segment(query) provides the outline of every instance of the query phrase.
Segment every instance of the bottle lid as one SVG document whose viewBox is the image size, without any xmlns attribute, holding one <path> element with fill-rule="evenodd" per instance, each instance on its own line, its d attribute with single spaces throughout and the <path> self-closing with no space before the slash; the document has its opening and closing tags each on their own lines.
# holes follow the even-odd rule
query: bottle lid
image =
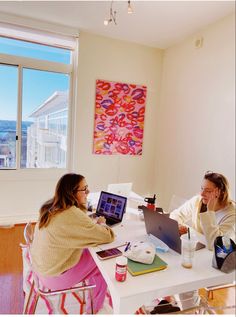
<svg viewBox="0 0 236 317">
<path fill-rule="evenodd" d="M 156 195 L 155 193 L 153 197 L 147 197 L 143 200 L 146 202 L 150 204 L 155 204 L 156 199 Z"/>
<path fill-rule="evenodd" d="M 120 256 L 116 258 L 116 264 L 121 265 L 127 265 L 128 259 L 127 261 L 127 257 L 123 256 Z"/>
</svg>

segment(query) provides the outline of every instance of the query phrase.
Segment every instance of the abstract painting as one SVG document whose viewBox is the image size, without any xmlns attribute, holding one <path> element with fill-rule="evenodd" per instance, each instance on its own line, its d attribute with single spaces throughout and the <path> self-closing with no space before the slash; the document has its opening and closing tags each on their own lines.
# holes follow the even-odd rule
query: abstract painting
<svg viewBox="0 0 236 317">
<path fill-rule="evenodd" d="M 96 80 L 96 87 L 95 117 L 94 130 L 93 154 L 113 155 L 115 154 L 128 155 L 141 155 L 143 142 L 144 124 L 145 106 L 147 89 L 145 86 L 125 83 L 115 82 L 104 80 Z"/>
</svg>

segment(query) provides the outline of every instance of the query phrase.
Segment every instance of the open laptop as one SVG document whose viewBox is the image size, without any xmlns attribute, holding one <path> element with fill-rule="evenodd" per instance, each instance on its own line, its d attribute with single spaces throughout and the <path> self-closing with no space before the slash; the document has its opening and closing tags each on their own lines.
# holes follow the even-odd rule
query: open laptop
<svg viewBox="0 0 236 317">
<path fill-rule="evenodd" d="M 151 234 L 161 240 L 166 244 L 172 249 L 177 252 L 181 254 L 181 241 L 179 231 L 178 223 L 177 221 L 170 218 L 168 214 L 163 214 L 159 212 L 151 210 L 144 206 L 141 207 L 143 211 L 146 230 L 147 234 Z M 198 244 L 196 248 L 196 250 L 206 246 L 198 242 Z"/>
<path fill-rule="evenodd" d="M 107 192 L 103 191 L 101 191 L 95 215 L 98 217 L 101 216 L 105 217 L 106 221 L 106 224 L 110 226 L 117 224 L 121 222 L 123 218 L 123 214 L 125 213 L 127 202 L 127 198 L 122 196 Z"/>
<path fill-rule="evenodd" d="M 132 187 L 133 183 L 117 183 L 115 184 L 108 184 L 107 191 L 115 194 L 123 196 L 128 198 L 132 189 Z"/>
</svg>

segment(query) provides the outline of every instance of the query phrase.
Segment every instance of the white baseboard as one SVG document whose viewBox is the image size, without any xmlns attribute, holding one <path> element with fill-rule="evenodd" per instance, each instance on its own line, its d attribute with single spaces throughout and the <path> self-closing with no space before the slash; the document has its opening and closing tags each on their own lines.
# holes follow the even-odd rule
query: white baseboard
<svg viewBox="0 0 236 317">
<path fill-rule="evenodd" d="M 30 221 L 32 222 L 36 222 L 38 219 L 38 214 L 26 214 L 22 215 L 11 215 L 5 216 L 7 215 L 1 216 L 0 214 L 0 227 L 5 227 L 12 226 L 16 224 L 26 223 Z"/>
</svg>

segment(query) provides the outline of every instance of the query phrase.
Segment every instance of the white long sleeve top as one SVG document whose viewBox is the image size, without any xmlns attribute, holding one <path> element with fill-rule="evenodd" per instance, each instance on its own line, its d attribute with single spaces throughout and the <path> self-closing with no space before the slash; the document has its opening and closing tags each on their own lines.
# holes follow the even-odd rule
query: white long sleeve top
<svg viewBox="0 0 236 317">
<path fill-rule="evenodd" d="M 229 237 L 235 241 L 235 220 L 236 218 L 235 205 L 233 202 L 229 203 L 226 207 L 220 210 L 216 211 L 208 211 L 201 213 L 200 212 L 202 204 L 201 196 L 197 195 L 192 198 L 175 210 L 170 214 L 170 218 L 175 219 L 180 224 L 184 224 L 191 221 L 193 227 L 196 231 L 204 234 L 206 239 L 208 249 L 212 250 L 214 241 L 217 236 L 225 236 Z"/>
</svg>

